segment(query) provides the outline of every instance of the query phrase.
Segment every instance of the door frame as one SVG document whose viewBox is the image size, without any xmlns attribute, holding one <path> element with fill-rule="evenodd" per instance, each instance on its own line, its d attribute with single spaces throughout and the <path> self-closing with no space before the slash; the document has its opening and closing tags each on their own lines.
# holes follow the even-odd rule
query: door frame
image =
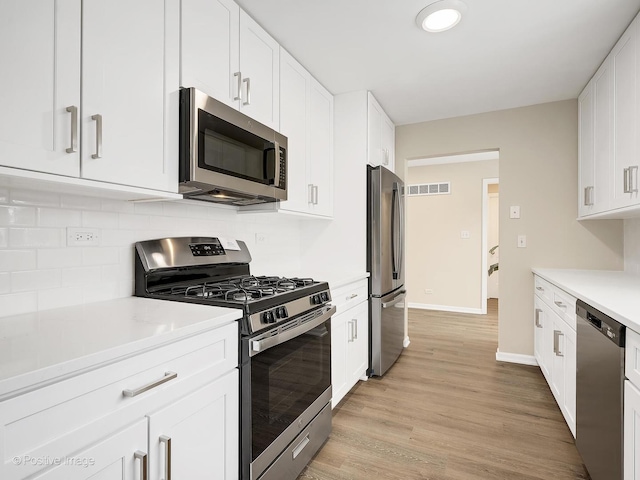
<svg viewBox="0 0 640 480">
<path fill-rule="evenodd" d="M 487 272 L 488 268 L 487 254 L 488 244 L 488 216 L 489 210 L 488 201 L 489 199 L 488 186 L 492 184 L 499 184 L 499 178 L 483 178 L 482 197 L 482 244 L 481 248 L 482 254 L 482 266 L 481 289 L 481 304 L 482 314 L 487 314 L 487 306 L 488 276 Z"/>
</svg>

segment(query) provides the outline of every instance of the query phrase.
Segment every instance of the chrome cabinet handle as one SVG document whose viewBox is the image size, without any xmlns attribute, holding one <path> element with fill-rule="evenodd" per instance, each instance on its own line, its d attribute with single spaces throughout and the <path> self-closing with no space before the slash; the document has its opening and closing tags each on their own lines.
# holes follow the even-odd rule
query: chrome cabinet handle
<svg viewBox="0 0 640 480">
<path fill-rule="evenodd" d="M 241 93 L 242 83 L 241 72 L 236 72 L 233 74 L 234 78 L 237 78 L 237 85 L 236 83 L 237 89 L 237 95 L 233 97 L 233 101 L 241 100 Z"/>
<path fill-rule="evenodd" d="M 592 206 L 594 205 L 594 201 L 593 197 L 594 187 L 592 186 L 588 186 L 590 187 L 585 187 L 584 192 L 584 205 L 587 206 Z"/>
<path fill-rule="evenodd" d="M 91 115 L 91 119 L 96 121 L 96 153 L 91 155 L 91 159 L 97 159 L 102 158 L 102 149 L 103 139 L 102 137 L 103 133 L 102 114 Z"/>
<path fill-rule="evenodd" d="M 622 171 L 624 172 L 623 181 L 623 186 L 624 190 L 623 193 L 630 193 L 629 176 L 629 168 L 626 168 Z"/>
<path fill-rule="evenodd" d="M 554 301 L 554 304 L 561 308 L 566 308 L 567 306 L 563 302 L 559 301 Z"/>
<path fill-rule="evenodd" d="M 312 189 L 313 193 L 313 197 L 314 199 L 313 204 L 316 205 L 318 204 L 318 194 L 319 188 L 317 185 L 313 185 Z"/>
<path fill-rule="evenodd" d="M 629 193 L 637 193 L 638 191 L 638 166 L 630 166 L 629 169 L 628 178 L 629 176 Z"/>
<path fill-rule="evenodd" d="M 357 293 L 355 294 L 353 294 L 347 297 L 346 296 L 346 300 L 350 300 L 355 298 L 359 295 Z"/>
<path fill-rule="evenodd" d="M 171 441 L 171 437 L 163 435 L 159 437 L 160 443 L 164 443 L 165 447 L 165 475 L 164 480 L 171 480 L 171 471 L 172 467 L 171 464 L 172 458 Z"/>
<path fill-rule="evenodd" d="M 354 329 L 354 339 L 357 340 L 358 338 L 358 321 L 357 319 L 353 319 Z"/>
<path fill-rule="evenodd" d="M 134 460 L 140 460 L 140 480 L 148 480 L 148 471 L 147 458 L 147 454 L 141 451 L 136 451 L 134 454 Z"/>
<path fill-rule="evenodd" d="M 354 335 L 353 320 L 348 320 L 349 328 L 348 343 L 349 343 L 353 342 L 355 337 Z"/>
<path fill-rule="evenodd" d="M 544 292 L 544 288 L 540 286 L 536 286 L 536 290 Z"/>
<path fill-rule="evenodd" d="M 70 147 L 65 149 L 67 153 L 74 153 L 78 151 L 78 106 L 70 106 L 66 108 L 66 111 L 71 113 L 71 130 Z"/>
<path fill-rule="evenodd" d="M 540 323 L 540 315 L 542 312 L 542 310 L 540 309 L 535 309 L 535 326 L 538 328 L 542 328 L 542 326 Z"/>
<path fill-rule="evenodd" d="M 563 353 L 560 352 L 559 345 L 559 337 L 564 335 L 563 334 L 562 332 L 558 330 L 554 330 L 554 350 L 553 350 L 556 356 L 563 357 Z"/>
<path fill-rule="evenodd" d="M 246 78 L 241 81 L 246 84 L 246 100 L 242 104 L 246 106 L 246 105 L 250 105 L 251 101 L 251 89 L 250 78 Z"/>
<path fill-rule="evenodd" d="M 312 184 L 308 184 L 308 194 L 309 194 L 308 198 L 308 202 L 309 204 L 313 204 L 313 191 L 314 185 Z"/>
<path fill-rule="evenodd" d="M 133 390 L 129 389 L 123 390 L 123 396 L 128 397 L 134 397 L 138 395 L 156 387 L 173 379 L 177 378 L 178 374 L 174 372 L 166 372 L 164 377 L 158 380 L 152 382 L 148 384 Z"/>
</svg>

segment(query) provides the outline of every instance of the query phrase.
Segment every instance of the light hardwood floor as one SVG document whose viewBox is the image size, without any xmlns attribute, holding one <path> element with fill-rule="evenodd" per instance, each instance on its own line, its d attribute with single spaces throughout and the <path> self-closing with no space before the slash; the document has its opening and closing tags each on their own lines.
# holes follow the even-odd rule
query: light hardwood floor
<svg viewBox="0 0 640 480">
<path fill-rule="evenodd" d="M 415 479 L 452 480 L 492 479 L 519 480 L 539 479 L 550 480 L 588 479 L 570 432 L 538 367 L 525 366 L 496 362 L 497 332 L 497 305 L 493 302 L 487 316 L 409 310 L 410 345 L 384 377 L 359 383 L 333 411 L 333 430 L 328 442 L 301 474 L 299 479 L 332 480 L 336 479 L 399 480 Z"/>
</svg>

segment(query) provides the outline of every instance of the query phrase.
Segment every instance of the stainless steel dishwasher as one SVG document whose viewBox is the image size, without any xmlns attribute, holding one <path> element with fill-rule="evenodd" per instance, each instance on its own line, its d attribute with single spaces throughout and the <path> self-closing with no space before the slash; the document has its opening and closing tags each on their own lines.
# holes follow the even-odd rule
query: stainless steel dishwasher
<svg viewBox="0 0 640 480">
<path fill-rule="evenodd" d="M 576 406 L 576 445 L 592 480 L 622 480 L 623 470 L 623 407 L 625 326 L 578 299 L 576 304 L 577 322 L 577 363 Z"/>
</svg>

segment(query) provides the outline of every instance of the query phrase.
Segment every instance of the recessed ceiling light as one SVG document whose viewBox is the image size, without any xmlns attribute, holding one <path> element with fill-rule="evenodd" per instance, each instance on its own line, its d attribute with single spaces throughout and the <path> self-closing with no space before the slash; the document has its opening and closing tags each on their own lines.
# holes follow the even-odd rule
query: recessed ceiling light
<svg viewBox="0 0 640 480">
<path fill-rule="evenodd" d="M 436 33 L 445 31 L 452 28 L 460 22 L 464 13 L 466 12 L 467 8 L 466 4 L 459 0 L 441 0 L 427 6 L 427 7 L 420 11 L 416 18 L 416 22 L 418 26 L 428 32 Z"/>
</svg>

